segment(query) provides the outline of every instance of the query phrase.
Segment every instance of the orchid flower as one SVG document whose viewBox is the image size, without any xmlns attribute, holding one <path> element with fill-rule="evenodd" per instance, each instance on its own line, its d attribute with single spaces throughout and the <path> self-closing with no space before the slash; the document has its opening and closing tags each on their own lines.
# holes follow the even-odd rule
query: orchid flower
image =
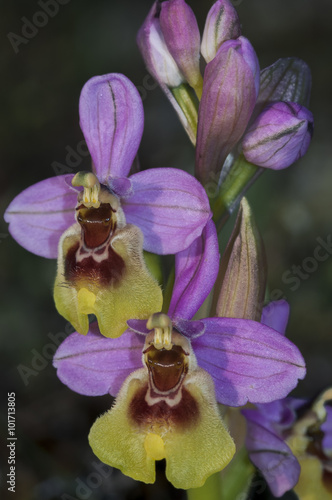
<svg viewBox="0 0 332 500">
<path fill-rule="evenodd" d="M 332 491 L 329 485 L 328 478 L 329 465 L 332 455 L 332 408 L 324 405 L 332 397 L 331 388 L 317 398 L 312 405 L 306 400 L 287 398 L 264 404 L 257 404 L 256 409 L 247 409 L 242 411 L 247 420 L 247 432 L 246 445 L 251 459 L 261 472 L 266 480 L 274 496 L 279 497 L 289 490 L 294 489 L 300 500 L 311 497 L 326 500 L 331 498 Z M 289 306 L 286 301 L 281 300 L 270 304 L 264 308 L 261 321 L 265 324 L 271 326 L 284 335 L 289 315 Z M 322 473 L 326 468 L 326 474 Z"/>
<path fill-rule="evenodd" d="M 198 320 L 191 320 L 211 290 L 218 272 L 219 254 L 215 227 L 210 220 L 199 238 L 187 249 L 177 254 L 174 290 L 167 315 L 155 314 L 145 320 L 128 320 L 129 329 L 118 339 L 105 339 L 99 334 L 96 324 L 92 325 L 87 336 L 83 339 L 76 333 L 69 336 L 59 347 L 53 360 L 60 380 L 77 392 L 93 396 L 109 393 L 118 397 L 112 409 L 97 420 L 90 432 L 90 443 L 97 456 L 103 461 L 121 469 L 127 475 L 146 482 L 153 482 L 155 477 L 154 461 L 166 458 L 166 476 L 177 487 L 185 488 L 201 486 L 209 475 L 225 467 L 234 453 L 234 445 L 216 409 L 216 402 L 231 406 L 241 406 L 247 403 L 266 403 L 285 396 L 305 374 L 304 361 L 297 348 L 287 339 L 272 329 L 256 321 L 230 318 L 209 318 Z"/>
<path fill-rule="evenodd" d="M 75 175 L 62 175 L 44 180 L 26 189 L 11 202 L 5 214 L 12 236 L 25 248 L 39 255 L 50 258 L 58 257 L 58 269 L 54 292 L 55 301 L 58 311 L 81 333 L 86 334 L 88 330 L 88 314 L 96 314 L 102 335 L 119 336 L 126 328 L 126 320 L 132 317 L 146 317 L 161 308 L 162 298 L 158 285 L 146 269 L 141 248 L 158 254 L 175 253 L 186 248 L 199 236 L 211 215 L 208 199 L 202 186 L 186 172 L 171 168 L 143 171 L 127 177 L 139 146 L 143 130 L 143 107 L 137 88 L 124 76 L 117 73 L 92 78 L 83 87 L 79 102 L 80 124 L 93 161 L 93 172 L 81 172 Z"/>
</svg>

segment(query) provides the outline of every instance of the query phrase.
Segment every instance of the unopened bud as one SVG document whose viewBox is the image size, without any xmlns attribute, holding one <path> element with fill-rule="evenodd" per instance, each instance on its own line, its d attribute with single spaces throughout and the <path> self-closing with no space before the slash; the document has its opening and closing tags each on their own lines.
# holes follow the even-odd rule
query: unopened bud
<svg viewBox="0 0 332 500">
<path fill-rule="evenodd" d="M 246 199 L 243 197 L 233 232 L 221 260 L 219 275 L 217 279 L 215 300 L 216 302 L 216 314 L 220 317 L 229 317 L 254 320 L 259 321 L 261 317 L 266 285 L 266 265 L 264 248 L 262 240 L 254 220 L 250 207 Z"/>
<path fill-rule="evenodd" d="M 236 11 L 232 4 L 229 0 L 217 0 L 208 13 L 204 29 L 201 46 L 201 52 L 206 62 L 210 62 L 215 56 L 220 46 L 226 41 L 230 39 L 235 39 L 241 35 L 241 31 L 239 19 Z"/>
</svg>

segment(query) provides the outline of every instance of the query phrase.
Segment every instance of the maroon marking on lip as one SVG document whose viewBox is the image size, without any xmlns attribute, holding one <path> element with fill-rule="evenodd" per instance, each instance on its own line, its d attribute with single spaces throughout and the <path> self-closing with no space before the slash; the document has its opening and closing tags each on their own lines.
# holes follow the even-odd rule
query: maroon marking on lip
<svg viewBox="0 0 332 500">
<path fill-rule="evenodd" d="M 169 427 L 176 427 L 179 429 L 187 429 L 196 424 L 199 418 L 199 411 L 198 404 L 190 393 L 183 386 L 181 402 L 171 408 L 165 401 L 161 401 L 150 406 L 145 400 L 148 389 L 148 383 L 144 387 L 137 391 L 130 403 L 129 408 L 129 417 L 135 424 L 142 428 L 150 428 L 154 425 L 165 425 Z"/>
<path fill-rule="evenodd" d="M 77 220 L 81 226 L 83 232 L 85 245 L 89 248 L 95 248 L 99 247 L 106 242 L 110 234 L 115 230 L 116 222 L 112 220 L 112 213 L 113 211 L 111 205 L 107 203 L 103 203 L 97 208 L 87 208 L 80 205 L 78 208 Z"/>
<path fill-rule="evenodd" d="M 107 286 L 115 286 L 120 282 L 124 275 L 125 271 L 125 264 L 123 259 L 117 254 L 116 254 L 109 244 L 108 249 L 108 257 L 100 262 L 95 261 L 91 255 L 78 262 L 76 260 L 76 253 L 79 248 L 80 244 L 76 243 L 69 249 L 65 258 L 65 279 L 70 282 L 75 284 L 77 281 L 86 280 L 96 285 Z"/>
<path fill-rule="evenodd" d="M 180 346 L 173 346 L 171 350 L 162 349 L 158 350 L 153 346 L 151 346 L 147 352 L 147 366 L 152 376 L 154 384 L 158 391 L 165 392 L 169 391 L 177 386 L 186 370 L 185 361 L 185 354 L 183 350 Z"/>
</svg>

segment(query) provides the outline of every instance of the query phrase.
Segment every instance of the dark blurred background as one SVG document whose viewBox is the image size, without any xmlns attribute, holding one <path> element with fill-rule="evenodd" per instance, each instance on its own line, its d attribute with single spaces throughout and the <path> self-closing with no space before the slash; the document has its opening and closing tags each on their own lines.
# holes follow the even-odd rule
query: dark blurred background
<svg viewBox="0 0 332 500">
<path fill-rule="evenodd" d="M 75 150 L 83 137 L 78 124 L 78 101 L 81 88 L 90 77 L 110 72 L 123 72 L 139 87 L 145 107 L 145 130 L 140 152 L 141 168 L 172 166 L 190 170 L 194 159 L 193 149 L 165 97 L 148 76 L 135 43 L 136 33 L 151 6 L 151 0 L 123 0 L 119 2 L 107 0 L 68 0 L 27 43 L 20 43 L 15 51 L 8 37 L 8 32 L 21 36 L 23 24 L 41 10 L 37 1 L 18 1 L 1 3 L 1 116 L 0 120 L 1 154 L 1 213 L 19 192 L 33 183 L 54 175 L 54 162 L 65 164 L 68 147 Z M 290 168 L 280 172 L 266 172 L 250 191 L 249 197 L 266 244 L 269 268 L 269 288 L 273 298 L 285 297 L 291 303 L 291 318 L 287 334 L 299 347 L 307 362 L 308 374 L 295 391 L 298 397 L 312 397 L 332 382 L 332 254 L 323 262 L 311 263 L 319 238 L 326 242 L 332 239 L 331 213 L 332 169 L 331 119 L 332 88 L 331 35 L 332 3 L 328 0 L 236 0 L 236 5 L 242 22 L 243 34 L 251 40 L 259 56 L 261 67 L 269 65 L 280 57 L 299 56 L 312 68 L 313 82 L 311 106 L 315 119 L 314 139 L 306 157 Z M 184 498 L 183 492 L 172 490 L 160 476 L 155 486 L 146 486 L 124 477 L 119 471 L 108 469 L 96 472 L 98 464 L 87 443 L 87 434 L 95 418 L 110 406 L 110 397 L 89 398 L 73 393 L 58 381 L 50 359 L 59 333 L 68 333 L 66 323 L 55 311 L 52 294 L 56 263 L 30 254 L 16 243 L 8 233 L 7 225 L 3 220 L 0 224 L 1 280 L 1 394 L 2 398 L 1 435 L 7 436 L 7 392 L 16 392 L 17 468 L 16 498 L 20 500 L 88 499 L 153 499 Z M 212 1 L 190 0 L 201 28 Z M 6 499 L 7 449 L 2 445 L 2 488 Z M 297 287 L 289 279 L 295 272 L 293 266 L 300 266 L 302 277 Z M 77 169 L 89 169 L 89 158 L 85 155 L 77 160 Z M 267 491 L 258 498 L 269 498 Z"/>
</svg>

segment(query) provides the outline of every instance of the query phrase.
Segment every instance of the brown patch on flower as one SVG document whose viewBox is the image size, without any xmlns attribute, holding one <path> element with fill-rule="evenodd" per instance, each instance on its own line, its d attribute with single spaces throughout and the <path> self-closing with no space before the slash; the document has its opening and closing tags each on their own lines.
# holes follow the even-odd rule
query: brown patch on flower
<svg viewBox="0 0 332 500">
<path fill-rule="evenodd" d="M 167 392 L 175 388 L 179 383 L 183 375 L 187 372 L 187 368 L 185 360 L 186 354 L 180 346 L 173 346 L 171 350 L 161 349 L 156 349 L 152 344 L 147 351 L 146 362 L 148 368 L 153 380 L 156 389 L 161 392 Z"/>
<path fill-rule="evenodd" d="M 77 209 L 78 210 L 77 219 L 82 228 L 83 238 L 85 246 L 90 249 L 99 247 L 105 243 L 109 237 L 116 229 L 116 221 L 112 220 L 112 216 L 113 210 L 110 204 L 106 203 L 101 203 L 99 208 L 88 208 L 81 204 Z"/>
<path fill-rule="evenodd" d="M 124 275 L 126 269 L 124 261 L 112 248 L 109 243 L 103 248 L 95 252 L 91 251 L 87 253 L 85 249 L 80 249 L 80 243 L 76 242 L 68 251 L 65 257 L 65 279 L 71 283 L 75 284 L 81 281 L 85 283 L 104 286 L 115 286 L 120 282 Z M 93 257 L 94 254 L 99 255 L 105 251 L 105 257 L 97 260 Z M 78 261 L 77 256 L 80 252 L 80 260 Z"/>
<path fill-rule="evenodd" d="M 144 387 L 138 390 L 132 399 L 129 406 L 129 416 L 132 421 L 141 428 L 144 428 L 153 432 L 153 428 L 174 428 L 187 429 L 196 424 L 200 415 L 198 405 L 194 398 L 184 386 L 182 389 L 182 396 L 180 402 L 175 406 L 171 407 L 163 400 L 151 405 L 147 403 L 145 398 L 148 391 L 148 383 Z"/>
</svg>

